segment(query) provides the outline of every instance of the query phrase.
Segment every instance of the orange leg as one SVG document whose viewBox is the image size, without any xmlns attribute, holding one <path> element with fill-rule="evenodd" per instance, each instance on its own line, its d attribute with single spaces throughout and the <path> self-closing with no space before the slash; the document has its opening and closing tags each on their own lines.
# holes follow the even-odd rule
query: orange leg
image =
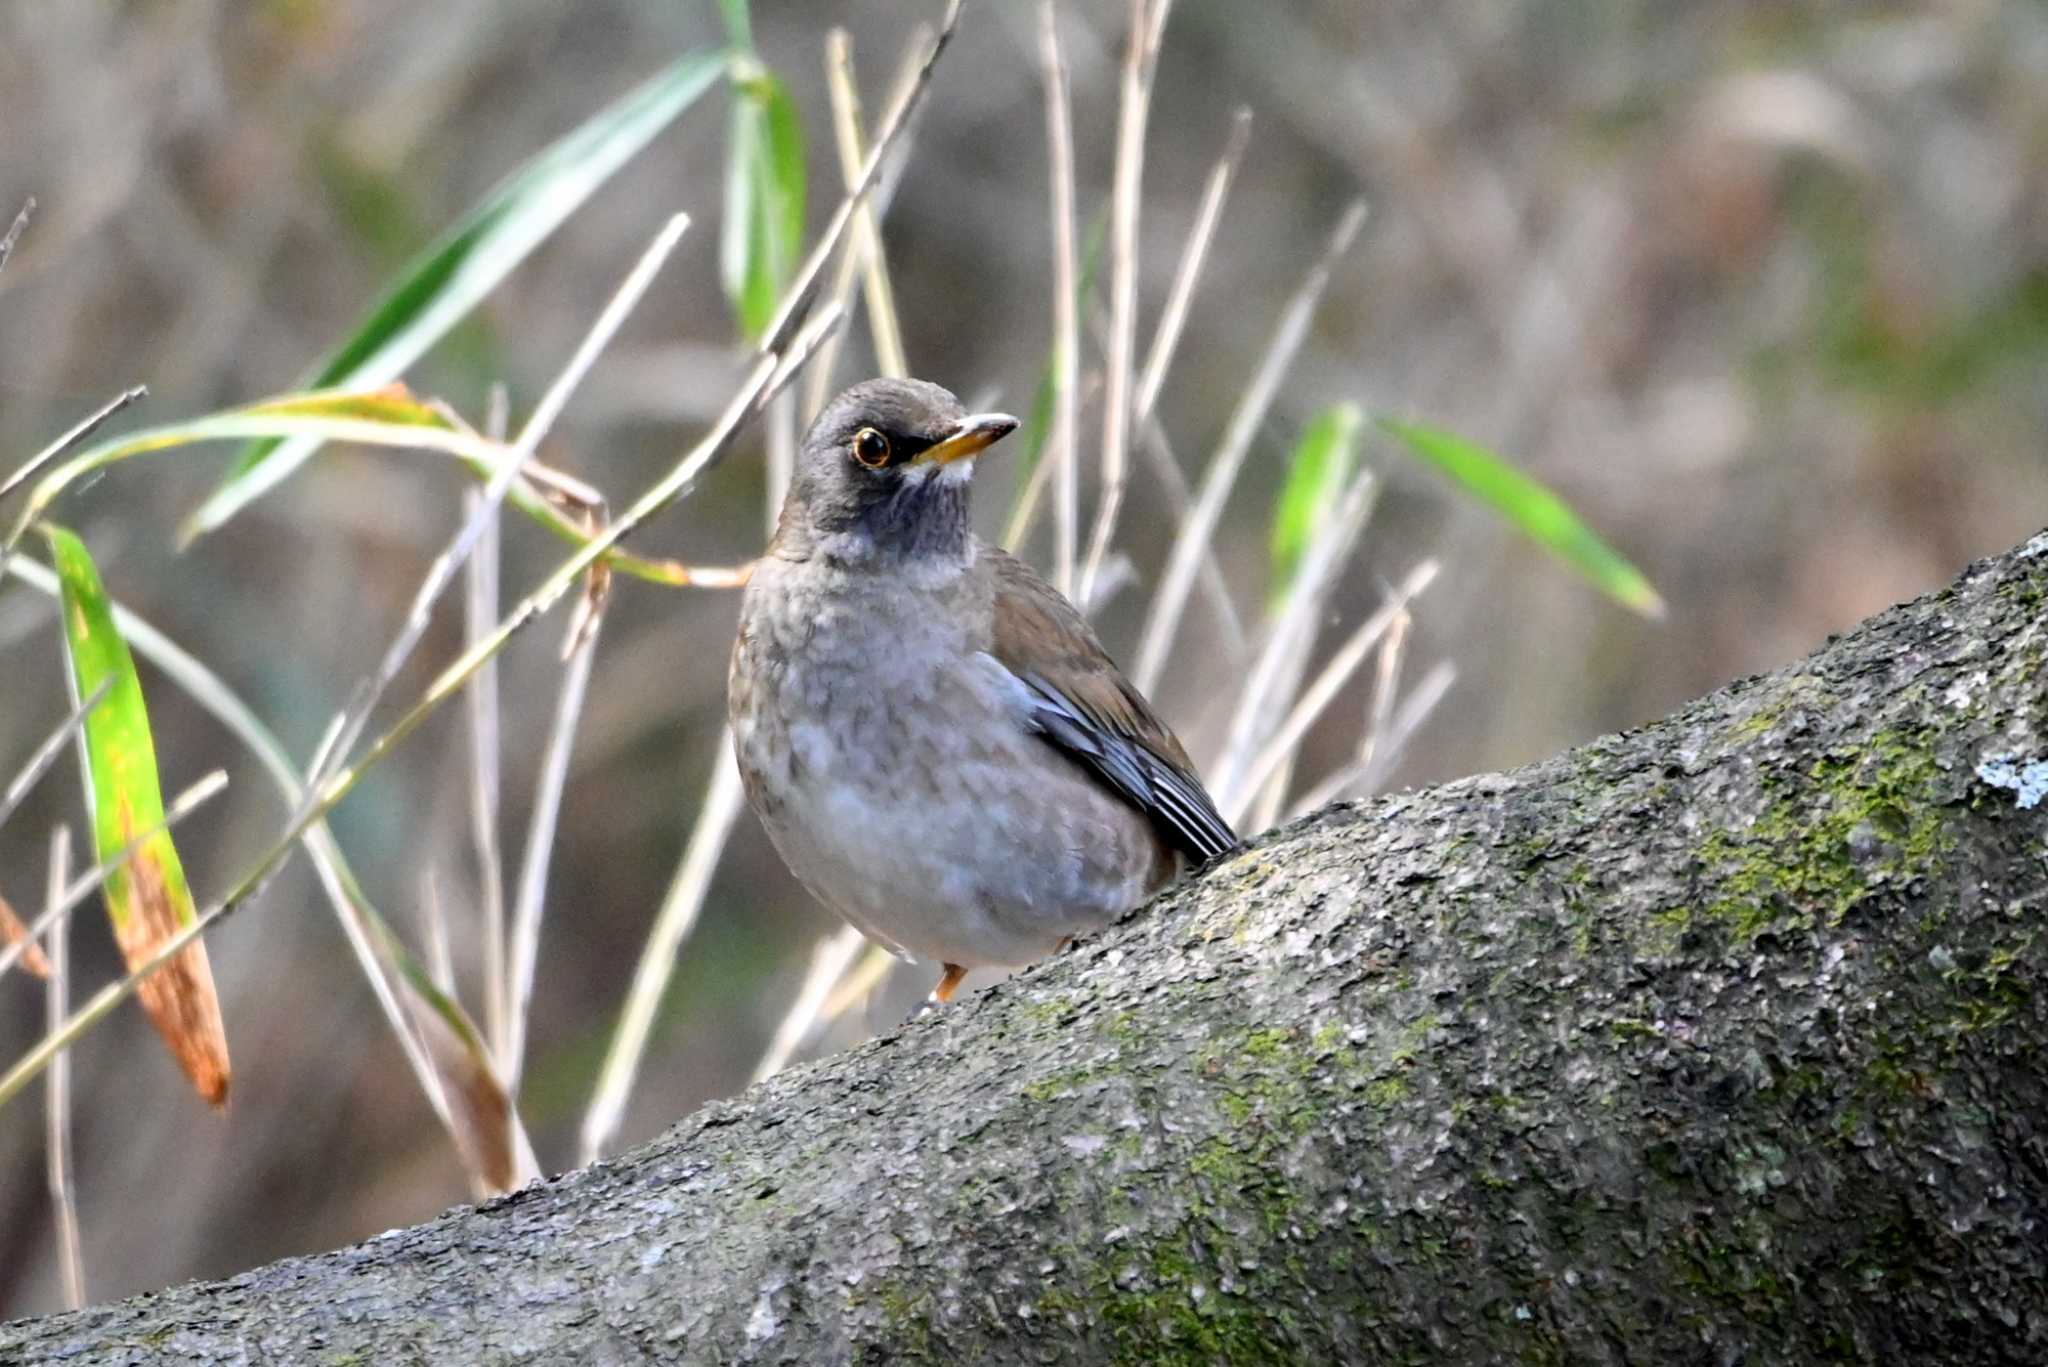
<svg viewBox="0 0 2048 1367">
<path fill-rule="evenodd" d="M 942 1004 L 949 1003 L 969 970 L 960 966 L 948 963 L 943 965 L 943 975 L 931 994 L 931 1000 Z"/>
</svg>

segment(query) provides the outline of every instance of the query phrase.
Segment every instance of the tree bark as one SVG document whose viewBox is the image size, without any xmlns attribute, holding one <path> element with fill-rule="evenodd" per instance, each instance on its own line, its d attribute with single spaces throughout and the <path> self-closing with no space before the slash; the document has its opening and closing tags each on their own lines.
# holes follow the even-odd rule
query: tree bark
<svg viewBox="0 0 2048 1367">
<path fill-rule="evenodd" d="M 2048 802 L 2026 807 L 2048 774 L 2048 533 L 1773 675 L 1739 682 L 1667 719 L 1523 770 L 1323 811 L 1266 837 L 1080 949 L 905 1029 L 712 1106 L 635 1152 L 357 1247 L 0 1329 L 0 1361 L 727 1362 L 1109 1361 L 2028 1362 L 2048 1361 L 2048 1005 Z"/>
</svg>

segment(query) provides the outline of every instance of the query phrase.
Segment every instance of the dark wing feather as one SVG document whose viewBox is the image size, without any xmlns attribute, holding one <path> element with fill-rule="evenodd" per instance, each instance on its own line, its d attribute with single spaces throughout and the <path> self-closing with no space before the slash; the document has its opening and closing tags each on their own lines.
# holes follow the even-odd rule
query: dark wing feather
<svg viewBox="0 0 2048 1367">
<path fill-rule="evenodd" d="M 994 594 L 991 654 L 1025 685 L 1032 699 L 1034 723 L 1047 741 L 1077 761 L 1152 821 L 1168 844 L 1199 863 L 1236 849 L 1241 842 L 1213 803 L 1178 739 L 1110 660 L 1078 610 L 1026 565 L 998 548 L 984 546 L 979 555 L 992 576 Z"/>
</svg>

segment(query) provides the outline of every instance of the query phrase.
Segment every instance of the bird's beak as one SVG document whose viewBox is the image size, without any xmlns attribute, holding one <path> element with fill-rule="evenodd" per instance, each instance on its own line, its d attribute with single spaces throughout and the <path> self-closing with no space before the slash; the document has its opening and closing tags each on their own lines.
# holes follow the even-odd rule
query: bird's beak
<svg viewBox="0 0 2048 1367">
<path fill-rule="evenodd" d="M 973 456 L 1016 429 L 1020 424 L 1017 418 L 1000 412 L 968 415 L 948 436 L 925 451 L 918 458 L 917 463 L 933 463 L 943 465 L 956 460 Z"/>
</svg>

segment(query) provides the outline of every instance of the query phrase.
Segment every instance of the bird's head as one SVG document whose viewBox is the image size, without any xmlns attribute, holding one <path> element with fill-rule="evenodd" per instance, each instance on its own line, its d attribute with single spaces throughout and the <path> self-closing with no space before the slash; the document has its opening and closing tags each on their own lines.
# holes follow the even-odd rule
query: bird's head
<svg viewBox="0 0 2048 1367">
<path fill-rule="evenodd" d="M 945 560 L 963 558 L 969 545 L 968 486 L 975 456 L 1018 426 L 1017 419 L 1001 413 L 967 414 L 952 392 L 920 380 L 876 379 L 851 386 L 826 405 L 808 432 L 796 460 L 777 538 L 784 551 L 820 552 L 848 562 L 903 559 Z"/>
</svg>

